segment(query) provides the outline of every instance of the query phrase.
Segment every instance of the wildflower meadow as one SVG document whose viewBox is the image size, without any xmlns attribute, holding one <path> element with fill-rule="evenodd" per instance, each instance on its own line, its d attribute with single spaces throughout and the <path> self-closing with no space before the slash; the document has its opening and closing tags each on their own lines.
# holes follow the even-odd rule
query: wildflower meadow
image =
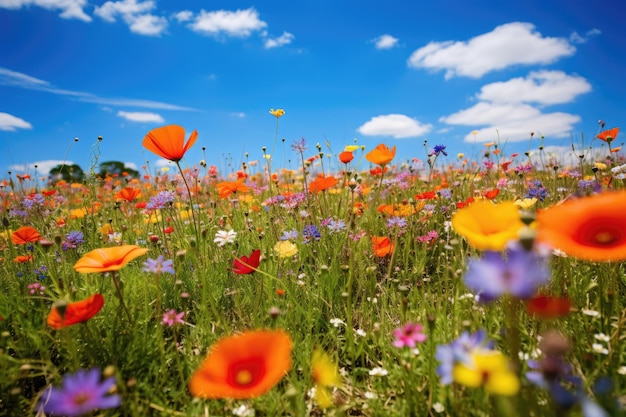
<svg viewBox="0 0 626 417">
<path fill-rule="evenodd" d="M 274 140 L 229 172 L 184 156 L 191 147 L 208 147 L 200 132 L 173 125 L 156 128 L 137 140 L 156 157 L 171 161 L 169 169 L 156 169 L 148 162 L 141 172 L 99 172 L 98 150 L 108 145 L 105 137 L 94 140 L 91 165 L 82 177 L 72 175 L 72 167 L 61 166 L 45 179 L 11 173 L 0 183 L 0 416 L 574 416 L 595 417 L 625 415 L 626 393 L 626 231 L 626 161 L 615 141 L 620 131 L 600 123 L 593 139 L 602 146 L 592 153 L 573 140 L 571 165 L 543 152 L 542 141 L 529 132 L 529 152 L 508 154 L 505 142 L 484 143 L 474 158 L 456 152 L 452 144 L 425 144 L 410 160 L 397 160 L 395 147 L 385 142 L 371 149 L 359 144 L 277 139 L 284 110 L 269 110 L 277 125 Z M 290 160 L 272 157 L 281 145 Z"/>
</svg>

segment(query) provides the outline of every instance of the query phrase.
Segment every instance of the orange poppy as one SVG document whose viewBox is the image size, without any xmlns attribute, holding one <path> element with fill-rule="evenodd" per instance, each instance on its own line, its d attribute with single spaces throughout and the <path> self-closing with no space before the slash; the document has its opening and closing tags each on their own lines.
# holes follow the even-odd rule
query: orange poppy
<svg viewBox="0 0 626 417">
<path fill-rule="evenodd" d="M 371 238 L 372 246 L 372 250 L 375 255 L 379 257 L 384 257 L 388 255 L 392 254 L 395 246 L 389 237 L 384 237 L 372 236 Z"/>
<path fill-rule="evenodd" d="M 614 128 L 603 131 L 595 137 L 599 139 L 610 144 L 613 140 L 614 141 L 619 132 L 620 128 L 616 127 L 617 128 Z"/>
<path fill-rule="evenodd" d="M 338 179 L 332 176 L 328 176 L 326 177 L 321 177 L 317 178 L 309 184 L 309 189 L 311 193 L 318 193 L 322 191 L 326 190 L 334 186 L 338 183 Z"/>
<path fill-rule="evenodd" d="M 196 130 L 192 132 L 186 144 L 185 141 L 185 131 L 183 127 L 178 125 L 168 125 L 151 130 L 144 138 L 142 143 L 145 148 L 158 155 L 170 161 L 177 162 L 181 160 L 186 152 L 196 141 L 198 134 Z"/>
<path fill-rule="evenodd" d="M 282 379 L 291 368 L 291 359 L 292 341 L 289 335 L 281 330 L 257 330 L 223 338 L 213 345 L 209 353 L 198 370 L 194 372 L 189 383 L 189 388 L 193 396 L 202 398 L 217 399 L 221 398 L 242 399 L 254 398 L 263 395 Z"/>
<path fill-rule="evenodd" d="M 11 234 L 12 242 L 17 245 L 22 245 L 27 243 L 36 242 L 43 238 L 41 236 L 36 229 L 30 226 L 23 226 L 16 230 Z"/>
<path fill-rule="evenodd" d="M 219 196 L 222 199 L 226 198 L 232 194 L 238 192 L 244 193 L 249 191 L 249 187 L 246 185 L 244 183 L 245 178 L 242 178 L 237 181 L 226 181 L 215 184 L 218 190 Z"/>
<path fill-rule="evenodd" d="M 626 260 L 626 212 L 624 208 L 626 204 L 626 190 L 617 192 L 606 192 L 588 197 L 570 200 L 562 204 L 540 211 L 537 216 L 538 228 L 538 240 L 561 250 L 570 256 L 584 260 L 597 261 L 619 261 Z"/>
<path fill-rule="evenodd" d="M 354 158 L 354 156 L 352 152 L 350 151 L 344 151 L 339 154 L 339 159 L 342 163 L 347 164 L 353 160 Z"/>
<path fill-rule="evenodd" d="M 527 302 L 526 306 L 528 313 L 543 319 L 550 319 L 567 316 L 570 313 L 571 303 L 568 298 L 554 297 L 540 294 L 535 296 Z"/>
<path fill-rule="evenodd" d="M 100 294 L 95 294 L 83 300 L 73 303 L 69 303 L 65 306 L 65 310 L 63 314 L 60 313 L 57 306 L 53 306 L 47 318 L 47 325 L 57 330 L 74 324 L 86 322 L 101 310 L 104 304 L 104 297 Z"/>
<path fill-rule="evenodd" d="M 123 245 L 121 246 L 100 248 L 88 252 L 79 259 L 74 266 L 75 271 L 82 273 L 99 273 L 119 270 L 132 260 L 147 253 L 148 249 L 133 245 Z"/>
<path fill-rule="evenodd" d="M 384 144 L 380 144 L 374 149 L 366 154 L 366 159 L 371 162 L 375 164 L 383 166 L 388 164 L 394 159 L 396 152 L 396 145 L 391 149 Z"/>
<path fill-rule="evenodd" d="M 622 149 L 621 145 L 620 147 L 613 148 L 609 151 L 612 153 L 616 153 L 618 152 Z"/>
<path fill-rule="evenodd" d="M 500 190 L 501 189 L 495 188 L 494 189 L 486 191 L 483 195 L 485 198 L 491 200 L 495 198 L 499 194 Z"/>
<path fill-rule="evenodd" d="M 30 261 L 32 261 L 33 257 L 32 255 L 18 255 L 18 256 L 14 258 L 14 262 L 19 263 L 26 263 Z"/>
<path fill-rule="evenodd" d="M 117 192 L 114 196 L 116 200 L 124 200 L 128 202 L 132 202 L 141 195 L 141 191 L 138 189 L 131 187 L 127 187 Z"/>
</svg>

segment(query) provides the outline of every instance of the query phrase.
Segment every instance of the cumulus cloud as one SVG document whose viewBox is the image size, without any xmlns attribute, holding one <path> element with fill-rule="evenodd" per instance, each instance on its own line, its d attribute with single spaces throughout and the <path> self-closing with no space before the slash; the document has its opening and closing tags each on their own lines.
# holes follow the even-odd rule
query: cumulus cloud
<svg viewBox="0 0 626 417">
<path fill-rule="evenodd" d="M 282 36 L 275 38 L 267 38 L 265 41 L 265 48 L 269 49 L 271 48 L 280 47 L 291 43 L 295 37 L 294 35 L 288 32 L 283 32 Z"/>
<path fill-rule="evenodd" d="M 385 34 L 380 36 L 373 39 L 372 41 L 375 45 L 376 49 L 388 49 L 392 48 L 397 45 L 398 41 L 398 39 L 388 34 Z"/>
<path fill-rule="evenodd" d="M 391 136 L 398 139 L 404 138 L 415 137 L 428 133 L 432 129 L 432 125 L 428 124 L 422 124 L 417 120 L 401 114 L 389 114 L 387 115 L 375 116 L 358 128 L 357 131 L 362 134 L 368 136 Z"/>
<path fill-rule="evenodd" d="M 189 26 L 192 30 L 202 34 L 216 36 L 222 35 L 236 37 L 248 37 L 252 32 L 262 30 L 267 26 L 266 22 L 260 20 L 258 12 L 253 8 L 249 8 L 244 10 L 230 11 L 225 10 L 209 11 L 201 10 Z"/>
<path fill-rule="evenodd" d="M 563 57 L 573 55 L 577 49 L 565 38 L 545 37 L 535 30 L 535 26 L 529 23 L 513 22 L 496 27 L 493 31 L 477 36 L 466 41 L 454 41 L 432 42 L 425 46 L 414 51 L 408 60 L 408 66 L 418 69 L 422 68 L 437 71 L 444 70 L 446 79 L 456 76 L 464 76 L 474 78 L 479 78 L 488 73 L 516 65 L 550 64 Z"/>
<path fill-rule="evenodd" d="M 18 129 L 32 129 L 32 125 L 28 122 L 23 119 L 5 112 L 0 112 L 0 131 L 15 131 Z"/>
<path fill-rule="evenodd" d="M 118 111 L 117 116 L 121 117 L 129 121 L 138 122 L 164 123 L 163 117 L 157 113 L 147 112 L 136 112 Z"/>
<path fill-rule="evenodd" d="M 185 11 L 181 11 L 174 14 L 174 19 L 175 19 L 180 23 L 186 22 L 191 20 L 193 18 L 193 14 L 192 12 L 188 10 L 183 10 Z"/>
<path fill-rule="evenodd" d="M 89 22 L 93 19 L 84 12 L 83 8 L 88 4 L 87 0 L 0 0 L 0 8 L 11 9 L 16 10 L 24 7 L 34 6 L 44 8 L 50 10 L 61 10 L 60 17 L 66 19 L 76 19 Z"/>
<path fill-rule="evenodd" d="M 32 173 L 36 172 L 41 175 L 49 175 L 51 169 L 59 165 L 63 164 L 67 166 L 73 165 L 75 163 L 73 161 L 53 160 L 45 160 L 24 164 L 19 164 L 11 165 L 7 168 L 11 171 L 27 173 L 34 174 Z"/>
<path fill-rule="evenodd" d="M 569 75 L 561 71 L 551 71 L 543 70 L 532 72 L 526 77 L 514 78 L 504 82 L 496 82 L 483 86 L 476 97 L 480 100 L 502 103 L 535 103 L 543 105 L 566 103 L 573 101 L 577 96 L 591 91 L 591 85 L 583 76 Z"/>
<path fill-rule="evenodd" d="M 95 8 L 94 14 L 108 22 L 115 22 L 117 17 L 121 17 L 124 22 L 129 26 L 131 32 L 147 36 L 159 36 L 167 29 L 168 23 L 166 18 L 149 13 L 156 8 L 155 2 L 151 0 L 141 2 L 137 0 L 122 0 L 120 1 L 107 1 L 101 6 Z"/>
</svg>

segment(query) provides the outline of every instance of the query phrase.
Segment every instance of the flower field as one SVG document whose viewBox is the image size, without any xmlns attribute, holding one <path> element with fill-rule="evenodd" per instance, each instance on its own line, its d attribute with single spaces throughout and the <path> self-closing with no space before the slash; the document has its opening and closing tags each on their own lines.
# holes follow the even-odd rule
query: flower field
<svg viewBox="0 0 626 417">
<path fill-rule="evenodd" d="M 522 155 L 507 154 L 500 143 L 487 143 L 474 161 L 440 143 L 408 161 L 396 160 L 396 148 L 381 144 L 371 150 L 355 142 L 336 149 L 301 139 L 291 143 L 290 167 L 271 157 L 276 149 L 263 148 L 260 160 L 247 160 L 230 173 L 184 157 L 202 136 L 172 124 L 147 132 L 142 145 L 154 155 L 172 162 L 169 170 L 144 166 L 141 175 L 89 173 L 82 182 L 10 174 L 0 185 L 0 416 L 578 416 L 593 417 L 623 415 L 626 401 L 626 221 L 625 162 L 614 142 L 620 131 L 601 127 L 594 135 L 603 146 L 599 156 L 581 151 L 571 167 L 542 153 L 542 145 Z M 278 129 L 284 110 L 270 110 Z M 94 147 L 107 146 L 99 138 Z"/>
</svg>

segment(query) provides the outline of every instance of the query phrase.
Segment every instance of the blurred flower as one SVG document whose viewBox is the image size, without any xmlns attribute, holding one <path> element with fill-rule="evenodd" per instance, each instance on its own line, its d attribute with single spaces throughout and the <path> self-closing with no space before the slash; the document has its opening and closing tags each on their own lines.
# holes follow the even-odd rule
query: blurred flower
<svg viewBox="0 0 626 417">
<path fill-rule="evenodd" d="M 37 407 L 40 412 L 71 417 L 83 415 L 99 409 L 107 409 L 119 407 L 121 403 L 121 397 L 116 394 L 108 395 L 109 391 L 115 386 L 116 382 L 114 377 L 107 378 L 100 383 L 100 371 L 97 367 L 89 370 L 79 370 L 73 374 L 66 374 L 63 379 L 62 388 L 50 387 L 45 390 L 41 396 Z"/>
<path fill-rule="evenodd" d="M 189 383 L 189 389 L 195 397 L 217 399 L 221 398 L 246 399 L 261 396 L 270 390 L 274 385 L 280 381 L 291 368 L 291 358 L 292 342 L 290 336 L 282 330 L 260 330 L 246 332 L 236 335 L 222 338 L 212 346 L 210 351 L 198 370 L 194 372 Z"/>
<path fill-rule="evenodd" d="M 142 145 L 147 149 L 161 157 L 174 162 L 180 161 L 189 148 L 195 143 L 198 135 L 196 129 L 192 132 L 186 144 L 185 141 L 185 131 L 183 127 L 178 125 L 168 125 L 151 130 L 144 138 Z"/>
<path fill-rule="evenodd" d="M 53 306 L 47 318 L 47 325 L 57 330 L 74 324 L 86 322 L 100 311 L 104 304 L 104 297 L 100 294 L 94 294 L 86 299 L 72 303 L 58 302 Z"/>
<path fill-rule="evenodd" d="M 235 274 L 250 274 L 254 272 L 258 267 L 260 263 L 260 251 L 261 250 L 257 249 L 252 252 L 250 256 L 242 256 L 233 260 L 233 267 L 232 269 Z"/>
<path fill-rule="evenodd" d="M 413 323 L 409 322 L 403 326 L 395 329 L 393 332 L 395 339 L 392 345 L 399 348 L 408 347 L 412 348 L 416 346 L 416 343 L 422 343 L 426 340 L 426 336 L 423 332 L 423 327 L 421 324 Z"/>
<path fill-rule="evenodd" d="M 284 240 L 282 241 L 278 241 L 274 246 L 274 251 L 278 254 L 279 258 L 285 258 L 294 256 L 298 253 L 298 249 L 296 245 L 292 242 L 288 240 Z"/>
<path fill-rule="evenodd" d="M 170 310 L 164 313 L 163 316 L 162 320 L 162 324 L 171 327 L 179 323 L 183 323 L 185 322 L 181 319 L 184 317 L 185 312 L 183 311 L 179 313 L 177 313 L 175 309 L 170 309 Z"/>
<path fill-rule="evenodd" d="M 42 238 L 38 231 L 34 228 L 30 226 L 23 226 L 11 233 L 11 238 L 13 243 L 17 245 L 21 245 L 33 242 L 37 242 Z"/>
<path fill-rule="evenodd" d="M 126 187 L 119 191 L 114 196 L 116 200 L 123 200 L 128 202 L 132 202 L 136 199 L 141 195 L 141 190 L 131 187 Z"/>
<path fill-rule="evenodd" d="M 433 154 L 437 156 L 440 154 L 442 154 L 445 156 L 449 155 L 445 152 L 446 146 L 444 145 L 435 145 L 433 149 Z"/>
<path fill-rule="evenodd" d="M 46 288 L 45 286 L 38 282 L 30 284 L 26 287 L 28 288 L 31 295 L 36 295 L 34 294 L 39 293 L 39 295 L 43 295 Z"/>
<path fill-rule="evenodd" d="M 534 315 L 542 319 L 550 319 L 567 316 L 570 312 L 571 304 L 570 300 L 565 297 L 554 297 L 546 295 L 536 295 L 526 303 L 526 308 L 529 314 Z"/>
<path fill-rule="evenodd" d="M 384 144 L 380 144 L 374 149 L 366 154 L 366 159 L 371 162 L 378 165 L 384 166 L 390 163 L 394 159 L 396 152 L 396 145 L 391 149 Z"/>
<path fill-rule="evenodd" d="M 285 110 L 283 109 L 278 109 L 274 110 L 274 108 L 270 108 L 269 113 L 277 118 L 279 118 L 285 115 Z"/>
<path fill-rule="evenodd" d="M 381 367 L 376 367 L 374 368 L 373 368 L 367 373 L 371 376 L 387 376 L 388 374 L 388 372 L 385 368 Z"/>
<path fill-rule="evenodd" d="M 307 149 L 306 144 L 306 140 L 303 136 L 300 140 L 296 140 L 292 143 L 291 147 L 294 152 L 297 152 L 302 153 Z"/>
<path fill-rule="evenodd" d="M 85 243 L 84 236 L 82 232 L 78 231 L 72 231 L 66 235 L 65 241 L 61 243 L 62 250 L 66 251 L 70 249 L 76 249 L 79 244 Z M 110 233 L 113 233 L 112 228 Z M 109 223 L 106 224 L 111 227 Z"/>
<path fill-rule="evenodd" d="M 371 236 L 372 249 L 373 253 L 378 257 L 384 257 L 393 253 L 395 245 L 389 237 Z"/>
<path fill-rule="evenodd" d="M 337 365 L 333 363 L 327 353 L 317 348 L 312 355 L 312 377 L 315 384 L 315 399 L 318 405 L 322 408 L 329 408 L 332 404 L 332 396 L 327 387 L 339 387 L 341 384 L 341 379 L 338 370 Z"/>
<path fill-rule="evenodd" d="M 517 394 L 520 388 L 520 382 L 517 376 L 512 370 L 508 360 L 501 352 L 489 350 L 475 350 L 470 355 L 470 361 L 465 363 L 461 362 L 456 365 L 453 370 L 453 375 L 454 381 L 466 386 L 475 388 L 483 385 L 486 391 L 495 394 L 509 396 Z"/>
<path fill-rule="evenodd" d="M 216 185 L 220 198 L 222 199 L 226 198 L 232 194 L 237 192 L 246 193 L 251 189 L 245 184 L 244 185 L 245 178 L 241 178 L 236 181 L 226 181 L 218 183 Z"/>
<path fill-rule="evenodd" d="M 235 240 L 237 236 L 237 232 L 231 229 L 227 230 L 219 230 L 216 234 L 213 242 L 218 244 L 218 246 L 222 247 L 228 243 L 234 243 Z"/>
<path fill-rule="evenodd" d="M 536 198 L 526 198 L 522 199 L 518 199 L 513 203 L 517 206 L 525 210 L 527 210 L 531 208 L 537 203 L 538 199 Z"/>
<path fill-rule="evenodd" d="M 124 267 L 127 263 L 134 259 L 147 253 L 148 249 L 133 245 L 121 245 L 123 246 L 108 247 L 95 249 L 83 255 L 74 265 L 74 270 L 80 273 L 97 273 L 117 271 Z"/>
<path fill-rule="evenodd" d="M 520 299 L 526 299 L 532 297 L 540 286 L 546 284 L 550 278 L 550 269 L 545 259 L 541 258 L 532 251 L 528 251 L 520 247 L 507 250 L 504 254 L 498 252 L 486 251 L 481 259 L 471 259 L 464 280 L 466 286 L 479 295 L 481 301 L 491 301 L 505 294 L 509 294 Z"/>
<path fill-rule="evenodd" d="M 455 231 L 466 238 L 472 247 L 481 250 L 489 250 L 498 251 L 503 249 L 509 241 L 517 238 L 520 230 L 524 225 L 521 220 L 517 206 L 512 202 L 505 202 L 498 204 L 494 204 L 487 200 L 479 200 L 455 212 L 452 217 L 452 226 Z"/>
<path fill-rule="evenodd" d="M 321 235 L 316 225 L 307 225 L 305 226 L 304 226 L 302 231 L 302 235 L 306 243 L 312 242 L 310 240 L 314 240 L 318 241 L 321 239 Z"/>
<path fill-rule="evenodd" d="M 319 177 L 312 181 L 309 185 L 309 191 L 312 193 L 318 193 L 333 187 L 338 183 L 338 179 L 332 176 L 327 176 L 325 177 Z"/>
<path fill-rule="evenodd" d="M 601 132 L 595 137 L 601 140 L 610 144 L 613 140 L 614 141 L 618 134 L 620 129 L 619 127 L 618 127 L 610 129 Z"/>
<path fill-rule="evenodd" d="M 344 152 L 353 152 L 359 149 L 361 147 L 357 145 L 346 145 L 344 148 Z"/>
<path fill-rule="evenodd" d="M 437 346 L 435 357 L 440 363 L 437 369 L 437 373 L 440 377 L 440 384 L 447 385 L 453 382 L 453 369 L 459 362 L 464 363 L 470 362 L 470 353 L 476 350 L 490 350 L 494 343 L 487 339 L 485 330 L 481 329 L 472 334 L 464 332 L 456 339 L 448 345 L 441 345 Z"/>
<path fill-rule="evenodd" d="M 537 216 L 538 230 L 537 240 L 564 252 L 569 256 L 585 260 L 596 261 L 619 261 L 626 260 L 626 233 L 624 229 L 626 224 L 626 191 L 607 192 L 577 199 L 570 200 L 562 204 L 540 211 Z"/>
<path fill-rule="evenodd" d="M 339 159 L 342 163 L 347 164 L 351 162 L 354 158 L 354 156 L 352 152 L 350 151 L 344 151 L 339 154 Z"/>
<path fill-rule="evenodd" d="M 164 273 L 175 274 L 175 270 L 173 268 L 173 260 L 164 260 L 163 255 L 159 255 L 157 259 L 152 259 L 150 258 L 146 260 L 143 265 L 142 271 L 156 274 L 160 273 Z"/>
</svg>

